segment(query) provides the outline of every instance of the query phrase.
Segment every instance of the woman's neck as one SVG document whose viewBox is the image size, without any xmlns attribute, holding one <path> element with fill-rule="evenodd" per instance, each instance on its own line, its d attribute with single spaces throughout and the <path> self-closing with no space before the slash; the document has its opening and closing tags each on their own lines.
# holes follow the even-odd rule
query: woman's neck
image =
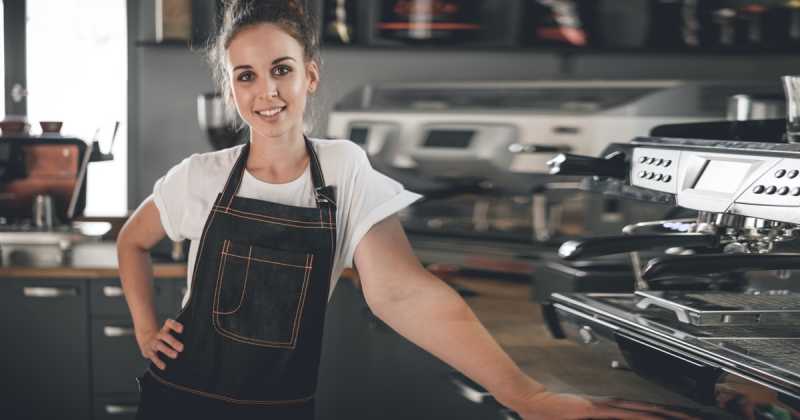
<svg viewBox="0 0 800 420">
<path fill-rule="evenodd" d="M 302 131 L 278 137 L 271 137 L 259 136 L 255 133 L 251 134 L 250 145 L 250 151 L 247 162 L 247 171 L 259 180 L 271 183 L 286 183 L 298 178 L 304 171 L 308 162 L 308 156 Z"/>
</svg>

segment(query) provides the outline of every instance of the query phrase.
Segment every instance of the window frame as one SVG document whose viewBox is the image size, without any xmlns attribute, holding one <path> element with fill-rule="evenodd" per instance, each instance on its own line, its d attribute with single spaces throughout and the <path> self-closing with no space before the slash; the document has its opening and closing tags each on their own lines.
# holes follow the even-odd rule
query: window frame
<svg viewBox="0 0 800 420">
<path fill-rule="evenodd" d="M 2 5 L 3 9 L 4 53 L 5 78 L 4 93 L 5 111 L 6 115 L 27 115 L 27 96 L 23 94 L 19 102 L 15 101 L 11 94 L 12 90 L 15 85 L 21 86 L 24 94 L 27 85 L 26 50 L 26 0 L 3 0 Z"/>
</svg>

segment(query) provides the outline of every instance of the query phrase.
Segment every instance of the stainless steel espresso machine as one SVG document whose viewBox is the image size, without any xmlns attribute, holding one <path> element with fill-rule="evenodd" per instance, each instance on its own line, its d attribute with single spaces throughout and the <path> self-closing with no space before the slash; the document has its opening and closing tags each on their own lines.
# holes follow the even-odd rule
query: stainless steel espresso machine
<svg viewBox="0 0 800 420">
<path fill-rule="evenodd" d="M 86 200 L 87 168 L 90 162 L 112 160 L 114 155 L 101 152 L 96 141 L 90 145 L 81 139 L 57 134 L 45 134 L 37 137 L 25 134 L 5 134 L 0 137 L 0 265 L 50 267 L 69 263 L 72 249 L 76 244 L 100 239 L 112 226 L 106 222 L 75 221 L 82 215 Z M 118 122 L 114 131 L 115 136 L 118 126 Z"/>
<path fill-rule="evenodd" d="M 577 189 L 580 177 L 549 174 L 547 162 L 554 153 L 563 152 L 597 155 L 610 141 L 628 139 L 661 124 L 725 119 L 727 97 L 742 93 L 757 94 L 774 93 L 774 85 L 754 82 L 692 82 L 667 80 L 610 81 L 592 80 L 430 83 L 383 83 L 363 86 L 341 100 L 330 115 L 327 135 L 337 138 L 348 138 L 364 147 L 374 167 L 401 182 L 408 188 L 426 196 L 401 214 L 402 221 L 422 261 L 446 263 L 463 268 L 527 274 L 533 270 L 533 260 L 554 251 L 564 239 L 584 235 L 616 232 L 628 222 L 643 216 L 660 219 L 669 208 L 659 203 L 622 201 L 618 198 Z"/>
<path fill-rule="evenodd" d="M 611 144 L 599 158 L 563 155 L 550 162 L 554 171 L 588 175 L 584 187 L 627 199 L 652 201 L 695 211 L 696 217 L 671 220 L 642 221 L 626 226 L 620 236 L 595 237 L 564 242 L 558 253 L 565 259 L 628 253 L 636 270 L 634 293 L 554 293 L 543 310 L 552 335 L 576 341 L 608 368 L 625 368 L 710 407 L 719 408 L 720 418 L 780 419 L 800 419 L 800 284 L 798 280 L 800 263 L 800 145 L 784 142 L 785 119 L 664 126 L 653 130 L 649 137 L 638 137 L 628 143 Z M 642 251 L 665 250 L 650 258 L 643 257 Z"/>
</svg>

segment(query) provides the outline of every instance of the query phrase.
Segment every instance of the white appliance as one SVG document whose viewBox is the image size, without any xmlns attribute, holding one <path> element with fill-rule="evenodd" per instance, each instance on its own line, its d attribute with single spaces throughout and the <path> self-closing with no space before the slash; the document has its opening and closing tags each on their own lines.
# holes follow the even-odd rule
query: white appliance
<svg viewBox="0 0 800 420">
<path fill-rule="evenodd" d="M 399 179 L 409 187 L 422 191 L 468 184 L 477 184 L 520 192 L 530 190 L 545 180 L 548 169 L 546 162 L 556 154 L 562 152 L 596 156 L 611 142 L 626 142 L 635 137 L 645 135 L 656 125 L 725 119 L 729 97 L 738 94 L 780 94 L 780 84 L 748 81 L 714 82 L 695 82 L 672 80 L 611 81 L 605 80 L 562 80 L 552 81 L 426 83 L 394 83 L 366 85 L 348 95 L 336 105 L 329 117 L 327 136 L 349 139 L 363 146 L 377 169 Z"/>
</svg>

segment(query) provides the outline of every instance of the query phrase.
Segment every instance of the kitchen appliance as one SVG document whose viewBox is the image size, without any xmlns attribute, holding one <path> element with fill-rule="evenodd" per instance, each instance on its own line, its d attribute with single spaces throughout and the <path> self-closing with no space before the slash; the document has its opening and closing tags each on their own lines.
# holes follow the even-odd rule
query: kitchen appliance
<svg viewBox="0 0 800 420">
<path fill-rule="evenodd" d="M 86 173 L 89 162 L 93 160 L 109 160 L 111 155 L 101 153 L 79 138 L 65 137 L 52 133 L 39 136 L 0 136 L 0 262 L 4 265 L 26 265 L 47 266 L 60 265 L 67 261 L 73 244 L 98 238 L 111 226 L 106 226 L 104 231 L 97 231 L 97 224 L 75 223 L 74 220 L 82 214 L 86 199 Z"/>
<path fill-rule="evenodd" d="M 364 148 L 374 168 L 402 182 L 408 189 L 422 193 L 425 198 L 399 214 L 423 260 L 462 266 L 520 273 L 532 270 L 531 261 L 550 251 L 564 239 L 590 233 L 616 233 L 626 222 L 645 215 L 660 219 L 668 208 L 658 203 L 622 203 L 618 198 L 576 189 L 578 177 L 552 176 L 546 162 L 556 152 L 599 153 L 612 138 L 626 138 L 661 123 L 724 118 L 726 98 L 734 93 L 779 91 L 780 86 L 754 83 L 693 83 L 677 81 L 568 81 L 383 84 L 367 85 L 345 97 L 329 116 L 328 136 L 348 138 Z"/>
<path fill-rule="evenodd" d="M 247 130 L 237 113 L 228 111 L 225 105 L 225 101 L 222 95 L 218 93 L 206 93 L 198 95 L 197 100 L 198 122 L 201 129 L 205 132 L 210 143 L 215 150 L 219 150 L 230 147 L 243 142 L 247 137 Z"/>
<path fill-rule="evenodd" d="M 543 309 L 552 335 L 577 341 L 603 364 L 631 369 L 640 375 L 719 411 L 743 418 L 800 419 L 800 289 L 797 285 L 800 251 L 797 239 L 800 235 L 800 146 L 784 142 L 785 120 L 770 121 L 735 121 L 708 125 L 719 132 L 708 139 L 699 138 L 696 124 L 659 127 L 648 137 L 636 137 L 630 142 L 609 145 L 599 158 L 564 156 L 552 163 L 556 171 L 575 163 L 588 176 L 583 187 L 631 199 L 659 202 L 698 212 L 695 217 L 630 224 L 621 235 L 568 241 L 558 251 L 565 260 L 596 256 L 630 253 L 635 281 L 633 293 L 554 293 Z M 643 258 L 643 251 L 666 250 L 655 258 Z M 657 136 L 665 132 L 673 133 L 672 137 Z M 607 159 L 610 154 L 623 158 Z"/>
</svg>

